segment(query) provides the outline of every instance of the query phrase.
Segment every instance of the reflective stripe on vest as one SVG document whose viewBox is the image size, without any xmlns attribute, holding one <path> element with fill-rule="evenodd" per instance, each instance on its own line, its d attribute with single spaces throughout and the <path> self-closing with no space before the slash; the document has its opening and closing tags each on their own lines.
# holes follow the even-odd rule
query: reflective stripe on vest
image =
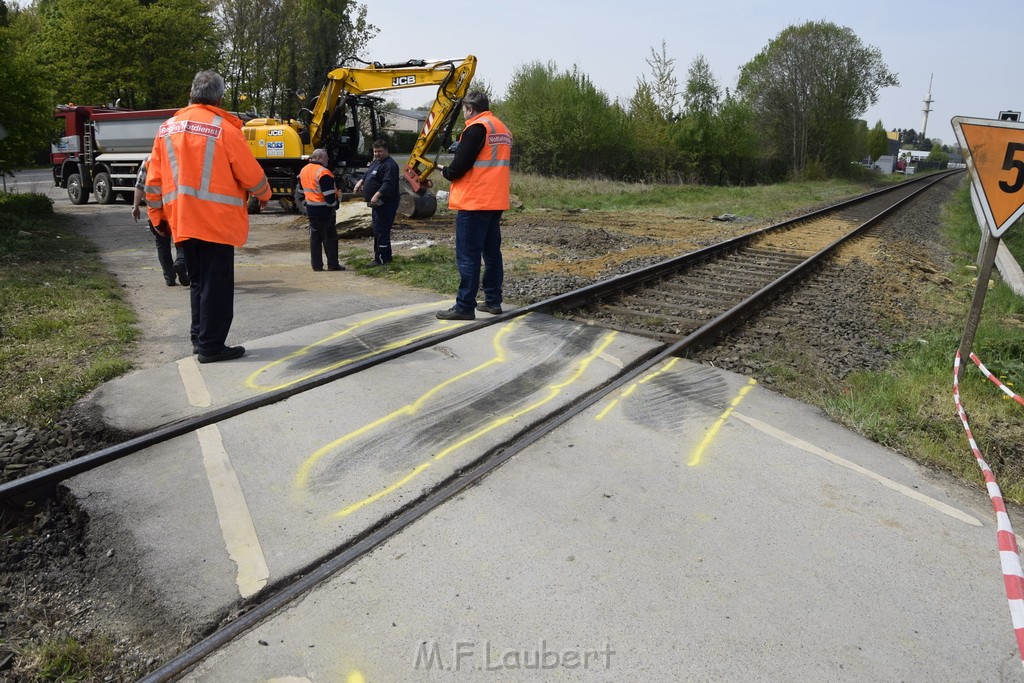
<svg viewBox="0 0 1024 683">
<path fill-rule="evenodd" d="M 220 135 L 223 118 L 217 115 L 210 124 L 190 121 L 177 121 L 166 123 L 161 127 L 160 134 L 163 137 L 175 190 L 163 195 L 163 203 L 169 203 L 175 200 L 178 194 L 192 196 L 202 200 L 233 206 L 245 206 L 245 199 L 234 196 L 212 193 L 209 189 L 212 178 L 214 156 L 216 151 L 216 140 Z M 172 143 L 172 133 L 199 134 L 207 138 L 204 150 L 200 187 L 196 188 L 181 183 L 178 161 Z M 268 184 L 265 177 L 256 187 L 246 189 L 255 196 Z"/>
<path fill-rule="evenodd" d="M 510 205 L 510 169 L 511 149 L 513 138 L 507 127 L 488 110 L 466 121 L 467 127 L 479 124 L 485 127 L 485 141 L 472 166 L 465 174 L 452 182 L 449 198 L 449 208 L 460 210 L 507 210 Z"/>
<path fill-rule="evenodd" d="M 320 189 L 320 179 L 325 175 L 333 176 L 330 170 L 312 161 L 300 173 L 300 183 L 305 199 L 306 206 L 334 206 L 335 188 L 324 192 Z"/>
</svg>

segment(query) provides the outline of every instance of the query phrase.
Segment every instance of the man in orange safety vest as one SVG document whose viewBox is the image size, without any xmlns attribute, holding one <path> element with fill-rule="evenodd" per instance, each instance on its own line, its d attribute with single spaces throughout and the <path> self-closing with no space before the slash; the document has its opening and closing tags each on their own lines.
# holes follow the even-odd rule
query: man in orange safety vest
<svg viewBox="0 0 1024 683">
<path fill-rule="evenodd" d="M 206 363 L 240 358 L 246 352 L 242 346 L 227 346 L 225 342 L 233 319 L 234 273 L 234 248 L 246 244 L 249 228 L 247 206 L 248 195 L 253 195 L 264 208 L 272 194 L 265 173 L 253 155 L 241 130 L 243 121 L 220 108 L 225 88 L 224 79 L 214 71 L 206 70 L 196 74 L 190 90 L 190 104 L 161 125 L 153 147 L 145 187 L 149 218 L 153 225 L 169 223 L 174 243 L 183 248 L 188 276 L 191 281 L 191 341 L 199 362 Z"/>
</svg>

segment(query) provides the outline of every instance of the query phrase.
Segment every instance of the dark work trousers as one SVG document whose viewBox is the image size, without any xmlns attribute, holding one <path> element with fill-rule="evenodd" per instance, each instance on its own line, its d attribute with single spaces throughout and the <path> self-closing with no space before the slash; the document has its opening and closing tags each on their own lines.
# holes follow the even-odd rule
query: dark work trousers
<svg viewBox="0 0 1024 683">
<path fill-rule="evenodd" d="M 328 269 L 335 270 L 340 269 L 338 250 L 338 238 L 335 211 L 323 216 L 308 216 L 310 236 L 310 247 L 311 265 L 314 270 L 320 271 L 324 269 L 323 254 L 326 253 Z"/>
<path fill-rule="evenodd" d="M 176 263 L 184 264 L 184 256 L 183 251 L 179 248 L 175 246 L 175 252 L 176 256 L 172 261 L 171 252 L 171 239 L 170 235 L 162 236 L 155 232 L 151 227 L 151 231 L 154 235 L 156 246 L 158 259 L 166 282 L 173 283 L 176 275 L 173 268 Z"/>
<path fill-rule="evenodd" d="M 209 242 L 192 238 L 178 244 L 184 253 L 187 272 L 191 282 L 191 341 L 202 355 L 213 355 L 222 351 L 233 320 L 234 271 L 234 246 Z"/>
<path fill-rule="evenodd" d="M 500 219 L 503 212 L 499 210 L 485 210 L 473 211 L 459 210 L 456 217 L 456 258 L 460 281 L 455 307 L 462 312 L 472 312 L 476 306 L 476 295 L 481 283 L 481 258 L 484 268 L 482 285 L 486 305 L 497 307 L 502 304 L 503 262 L 500 248 L 501 244 Z"/>
<path fill-rule="evenodd" d="M 372 224 L 374 240 L 374 259 L 376 263 L 385 264 L 392 262 L 391 231 L 399 205 L 397 201 L 388 204 L 372 207 Z"/>
</svg>

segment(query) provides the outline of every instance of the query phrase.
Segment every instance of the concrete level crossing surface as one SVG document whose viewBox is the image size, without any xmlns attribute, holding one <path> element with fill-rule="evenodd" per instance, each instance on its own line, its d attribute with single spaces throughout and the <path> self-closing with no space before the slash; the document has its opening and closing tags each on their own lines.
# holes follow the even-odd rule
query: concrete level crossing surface
<svg viewBox="0 0 1024 683">
<path fill-rule="evenodd" d="M 993 680 L 1021 675 L 995 549 L 995 531 L 984 495 L 962 489 L 829 422 L 819 411 L 764 390 L 743 377 L 683 361 L 666 363 L 632 388 L 593 407 L 516 457 L 472 489 L 409 528 L 191 671 L 187 680 L 391 681 L 448 679 L 465 680 Z"/>
<path fill-rule="evenodd" d="M 210 681 L 603 680 L 1019 680 L 1021 670 L 1003 588 L 993 515 L 986 493 L 937 475 L 832 423 L 820 412 L 755 385 L 747 378 L 679 359 L 607 398 L 517 455 L 480 483 L 432 512 L 197 667 L 189 679 Z M 125 602 L 151 601 L 153 620 L 181 621 L 191 634 L 267 593 L 543 415 L 567 403 L 652 347 L 649 341 L 540 316 L 496 325 L 158 446 L 68 483 L 89 515 L 94 546 L 113 550 L 106 567 L 124 586 Z M 435 294 L 342 273 L 311 273 L 302 219 L 281 214 L 254 215 L 249 245 L 236 251 L 236 311 L 229 343 L 247 346 L 245 358 L 201 367 L 189 353 L 187 291 L 163 285 L 149 232 L 131 220 L 126 204 L 73 206 L 43 173 L 36 182 L 96 245 L 139 317 L 138 372 L 106 384 L 91 401 L 106 423 L 130 431 L 146 430 L 280 387 L 448 325 L 431 317 L 432 310 L 450 306 Z"/>
<path fill-rule="evenodd" d="M 925 680 L 1006 677 L 1020 673 L 987 499 L 831 423 L 820 411 L 776 395 L 741 376 L 674 359 L 573 419 L 489 476 L 197 667 L 190 680 L 398 681 L 456 675 L 459 680 L 816 678 Z M 536 314 L 498 324 L 150 449 L 71 481 L 70 488 L 94 520 L 94 534 L 131 539 L 144 578 L 157 587 L 164 608 L 186 620 L 209 621 L 304 569 L 540 417 L 565 404 L 653 347 L 651 341 Z M 128 376 L 101 393 L 126 423 L 154 424 L 187 411 L 189 363 L 214 403 L 271 388 L 449 324 L 431 318 L 429 305 L 363 313 L 248 343 L 253 353 L 240 361 L 199 367 L 191 358 Z M 153 411 L 146 401 L 125 400 L 151 381 L 181 410 Z"/>
</svg>

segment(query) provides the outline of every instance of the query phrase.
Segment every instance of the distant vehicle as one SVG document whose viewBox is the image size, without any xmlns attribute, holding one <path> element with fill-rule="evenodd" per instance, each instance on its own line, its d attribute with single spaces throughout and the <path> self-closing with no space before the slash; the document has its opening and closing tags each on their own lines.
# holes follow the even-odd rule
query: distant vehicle
<svg viewBox="0 0 1024 683">
<path fill-rule="evenodd" d="M 126 202 L 131 202 L 136 177 L 142 162 L 151 151 L 156 134 L 161 124 L 175 113 L 176 109 L 144 110 L 139 111 L 117 108 L 90 106 L 59 105 L 53 116 L 64 121 L 64 130 L 60 139 L 51 146 L 51 160 L 54 186 L 65 188 L 72 203 L 79 205 L 87 203 L 91 193 L 99 204 L 110 204 L 119 196 Z"/>
</svg>

